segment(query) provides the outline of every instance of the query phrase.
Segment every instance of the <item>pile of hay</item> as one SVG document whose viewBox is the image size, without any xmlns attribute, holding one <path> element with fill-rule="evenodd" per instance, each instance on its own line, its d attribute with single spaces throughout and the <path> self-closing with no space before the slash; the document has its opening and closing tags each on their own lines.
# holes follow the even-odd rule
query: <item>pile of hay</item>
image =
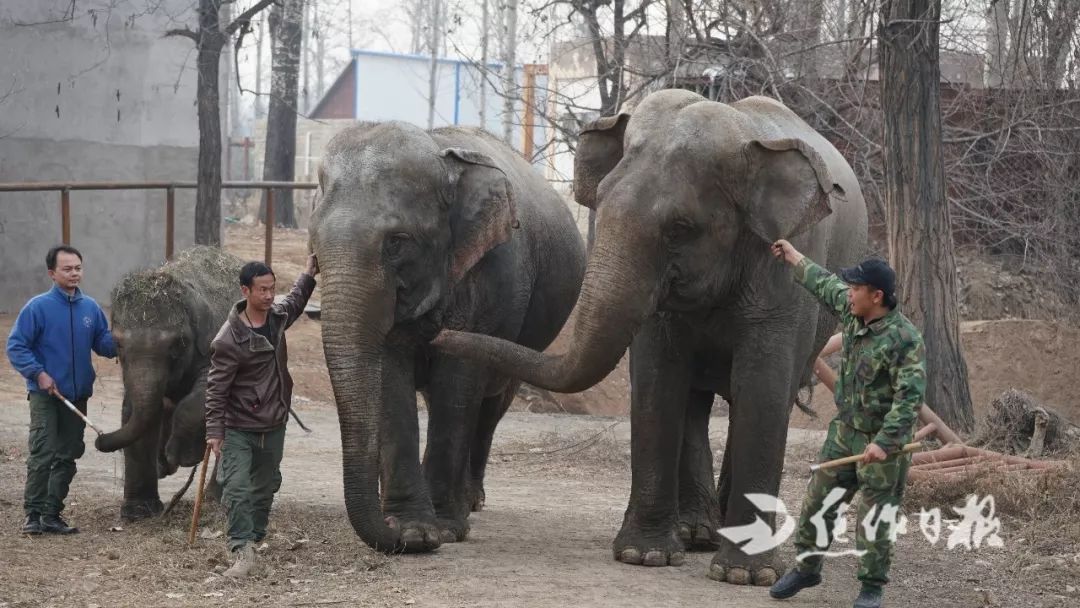
<svg viewBox="0 0 1080 608">
<path fill-rule="evenodd" d="M 1080 446 L 1080 429 L 1052 409 L 1039 403 L 1033 396 L 1011 388 L 992 402 L 977 437 L 970 444 L 1006 454 L 1035 457 L 1071 452 Z"/>
<path fill-rule="evenodd" d="M 198 246 L 183 252 L 172 261 L 156 268 L 131 272 L 124 276 L 114 288 L 112 296 L 113 307 L 112 314 L 114 327 L 148 327 L 171 328 L 186 324 L 188 311 L 183 304 L 188 290 L 194 290 L 196 297 L 209 304 L 219 324 L 224 321 L 232 304 L 241 297 L 239 289 L 239 271 L 243 264 L 241 260 L 214 247 Z"/>
</svg>

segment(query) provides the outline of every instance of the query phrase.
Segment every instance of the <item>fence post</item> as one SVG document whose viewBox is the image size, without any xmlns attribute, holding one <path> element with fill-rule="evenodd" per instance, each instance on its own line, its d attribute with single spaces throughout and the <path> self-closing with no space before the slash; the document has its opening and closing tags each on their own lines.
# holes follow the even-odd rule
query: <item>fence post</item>
<svg viewBox="0 0 1080 608">
<path fill-rule="evenodd" d="M 166 235 L 165 256 L 167 261 L 172 260 L 174 249 L 174 227 L 175 205 L 175 187 L 169 186 L 166 190 Z"/>
<path fill-rule="evenodd" d="M 272 251 L 273 228 L 275 223 L 274 202 L 274 188 L 266 188 L 266 195 L 265 222 L 265 240 L 264 263 L 270 267 Z"/>
<path fill-rule="evenodd" d="M 71 245 L 70 204 L 70 192 L 68 188 L 61 189 L 61 212 L 62 234 L 62 243 L 66 245 Z"/>
</svg>

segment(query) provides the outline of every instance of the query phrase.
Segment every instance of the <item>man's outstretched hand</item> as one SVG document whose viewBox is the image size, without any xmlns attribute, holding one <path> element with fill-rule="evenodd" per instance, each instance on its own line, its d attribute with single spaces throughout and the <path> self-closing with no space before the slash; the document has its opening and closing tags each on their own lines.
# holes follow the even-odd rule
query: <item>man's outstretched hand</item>
<svg viewBox="0 0 1080 608">
<path fill-rule="evenodd" d="M 805 257 L 799 252 L 786 240 L 781 239 L 772 244 L 771 248 L 774 256 L 791 265 L 796 265 Z"/>
</svg>

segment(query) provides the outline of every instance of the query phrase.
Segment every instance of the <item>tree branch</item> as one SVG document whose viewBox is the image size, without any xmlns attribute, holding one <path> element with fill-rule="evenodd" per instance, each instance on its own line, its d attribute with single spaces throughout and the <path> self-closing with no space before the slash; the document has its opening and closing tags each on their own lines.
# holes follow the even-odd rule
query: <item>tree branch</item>
<svg viewBox="0 0 1080 608">
<path fill-rule="evenodd" d="M 272 4 L 281 6 L 281 0 L 260 0 L 260 1 L 238 16 L 225 29 L 226 35 L 230 36 L 234 33 L 241 27 L 250 21 L 254 16 L 267 7 Z"/>
<path fill-rule="evenodd" d="M 189 38 L 197 44 L 198 44 L 199 40 L 198 34 L 187 27 L 179 28 L 167 30 L 162 37 L 172 37 L 176 36 Z"/>
</svg>

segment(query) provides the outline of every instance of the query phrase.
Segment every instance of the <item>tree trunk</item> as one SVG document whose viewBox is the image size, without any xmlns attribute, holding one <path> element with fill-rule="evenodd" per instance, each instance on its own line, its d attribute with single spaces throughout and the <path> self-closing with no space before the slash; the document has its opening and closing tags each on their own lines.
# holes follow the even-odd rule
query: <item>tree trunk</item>
<svg viewBox="0 0 1080 608">
<path fill-rule="evenodd" d="M 970 431 L 974 424 L 967 369 L 961 349 L 955 262 L 949 210 L 945 190 L 939 91 L 940 82 L 939 43 L 940 0 L 886 0 L 882 6 L 882 25 L 879 32 L 881 52 L 882 106 L 884 117 L 884 164 L 889 250 L 897 273 L 903 311 L 921 328 L 926 346 L 927 390 L 925 401 L 955 430 Z"/>
<path fill-rule="evenodd" d="M 517 94 L 515 77 L 516 59 L 517 9 L 517 0 L 507 0 L 504 7 L 505 29 L 503 33 L 504 43 L 503 68 L 504 72 L 503 85 L 503 98 L 504 102 L 503 117 L 503 139 L 509 145 L 513 146 L 513 131 L 515 122 L 515 99 Z"/>
<path fill-rule="evenodd" d="M 438 57 L 441 11 L 441 0 L 430 0 L 431 21 L 429 34 L 430 40 L 429 81 L 427 126 L 429 130 L 434 128 L 435 112 L 437 100 L 438 68 Z"/>
<path fill-rule="evenodd" d="M 256 36 L 256 58 L 254 98 L 254 117 L 258 119 L 264 116 L 262 91 L 263 75 L 263 48 L 265 37 L 265 19 L 260 17 Z"/>
<path fill-rule="evenodd" d="M 312 35 L 316 36 L 316 89 L 314 98 L 320 101 L 325 91 L 325 67 L 326 59 L 325 36 L 322 30 L 322 23 L 319 12 L 320 8 L 318 2 L 313 0 L 312 5 Z"/>
<path fill-rule="evenodd" d="M 275 4 L 270 10 L 270 25 L 272 44 L 272 63 L 270 101 L 267 122 L 263 180 L 268 181 L 294 181 L 295 170 L 298 85 L 304 0 L 284 0 L 280 6 Z M 282 227 L 297 228 L 291 188 L 275 192 L 275 224 Z M 260 205 L 260 218 L 265 224 L 265 192 Z"/>
<path fill-rule="evenodd" d="M 1008 49 L 1009 11 L 1008 0 L 997 0 L 986 10 L 987 52 L 987 67 L 986 86 L 991 87 L 1001 87 L 1005 82 L 1005 66 Z"/>
<path fill-rule="evenodd" d="M 195 244 L 221 246 L 221 196 L 222 140 L 219 98 L 219 65 L 222 51 L 226 38 L 220 27 L 217 3 L 210 0 L 200 0 L 199 22 L 200 26 L 197 61 L 197 89 L 198 93 L 197 108 L 199 131 L 198 173 L 195 216 Z"/>
<path fill-rule="evenodd" d="M 489 60 L 489 39 L 490 27 L 489 0 L 481 0 L 482 4 L 481 45 L 481 66 L 478 72 L 480 89 L 479 94 L 480 103 L 479 116 L 481 128 L 487 130 L 488 126 L 487 121 L 487 72 Z"/>
</svg>

